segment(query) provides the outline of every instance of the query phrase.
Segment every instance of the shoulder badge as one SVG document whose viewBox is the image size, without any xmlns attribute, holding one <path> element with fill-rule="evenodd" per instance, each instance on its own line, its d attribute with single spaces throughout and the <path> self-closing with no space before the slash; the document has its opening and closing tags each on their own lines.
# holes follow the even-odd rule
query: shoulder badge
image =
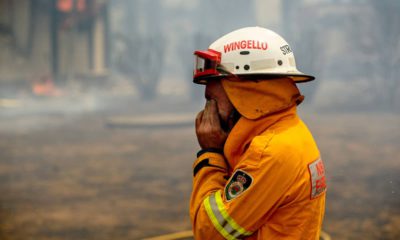
<svg viewBox="0 0 400 240">
<path fill-rule="evenodd" d="M 225 194 L 227 201 L 231 200 L 231 199 L 235 198 L 245 191 L 245 190 L 249 188 L 252 183 L 253 180 L 251 176 L 242 170 L 236 170 L 228 183 L 225 188 Z"/>
<path fill-rule="evenodd" d="M 311 187 L 311 199 L 317 198 L 319 196 L 326 190 L 326 184 L 325 171 L 323 163 L 321 159 L 321 157 L 313 162 L 311 162 L 308 166 L 309 171 L 310 175 Z"/>
</svg>

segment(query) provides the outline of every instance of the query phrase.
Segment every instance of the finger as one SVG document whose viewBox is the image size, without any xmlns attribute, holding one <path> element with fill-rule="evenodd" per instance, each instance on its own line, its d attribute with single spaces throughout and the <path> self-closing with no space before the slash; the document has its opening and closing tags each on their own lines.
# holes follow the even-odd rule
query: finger
<svg viewBox="0 0 400 240">
<path fill-rule="evenodd" d="M 209 121 L 213 124 L 218 124 L 218 126 L 220 122 L 219 117 L 218 108 L 216 100 L 212 99 L 211 100 L 209 106 Z"/>
<path fill-rule="evenodd" d="M 196 117 L 195 123 L 196 129 L 198 129 L 202 121 L 204 110 L 203 110 L 199 112 Z"/>
<path fill-rule="evenodd" d="M 203 117 L 202 115 L 203 119 L 203 120 L 207 121 L 209 119 L 210 109 L 210 101 L 212 100 L 207 100 L 206 103 L 204 110 Z"/>
</svg>

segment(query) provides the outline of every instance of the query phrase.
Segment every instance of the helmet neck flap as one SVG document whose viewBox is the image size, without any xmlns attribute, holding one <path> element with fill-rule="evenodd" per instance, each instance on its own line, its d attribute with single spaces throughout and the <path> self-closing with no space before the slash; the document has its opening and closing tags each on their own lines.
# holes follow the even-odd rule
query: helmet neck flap
<svg viewBox="0 0 400 240">
<path fill-rule="evenodd" d="M 255 120 L 260 118 L 283 110 L 299 104 L 304 100 L 304 96 L 301 95 L 299 90 L 291 78 L 283 78 L 266 81 L 233 81 L 225 78 L 221 80 L 224 89 L 229 99 L 233 105 L 242 116 L 248 119 Z"/>
</svg>

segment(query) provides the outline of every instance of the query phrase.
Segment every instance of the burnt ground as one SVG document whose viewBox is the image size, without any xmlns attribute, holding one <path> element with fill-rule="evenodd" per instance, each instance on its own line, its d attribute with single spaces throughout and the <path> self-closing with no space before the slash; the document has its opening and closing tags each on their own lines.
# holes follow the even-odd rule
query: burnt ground
<svg viewBox="0 0 400 240">
<path fill-rule="evenodd" d="M 72 239 L 135 239 L 190 229 L 188 210 L 192 172 L 191 166 L 198 148 L 193 127 L 157 128 L 111 128 L 106 126 L 109 117 L 123 113 L 132 117 L 147 110 L 144 106 L 139 112 L 131 108 L 126 111 L 91 111 L 75 114 L 59 111 L 33 111 L 22 114 L 1 115 L 0 135 L 0 239 L 14 240 L 41 239 L 45 240 Z M 302 113 L 319 144 L 327 170 L 329 187 L 324 228 L 334 239 L 400 239 L 400 116 L 391 114 L 369 114 L 363 113 L 331 114 Z"/>
</svg>

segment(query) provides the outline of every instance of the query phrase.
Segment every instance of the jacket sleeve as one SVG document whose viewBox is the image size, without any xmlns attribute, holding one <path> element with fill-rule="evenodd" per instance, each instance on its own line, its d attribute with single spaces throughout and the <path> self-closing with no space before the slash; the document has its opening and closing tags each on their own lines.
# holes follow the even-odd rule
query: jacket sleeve
<svg viewBox="0 0 400 240">
<path fill-rule="evenodd" d="M 228 166 L 221 151 L 210 149 L 200 151 L 197 155 L 197 159 L 193 165 L 193 172 L 194 176 L 193 181 L 193 187 L 190 205 L 190 213 L 195 239 L 226 239 L 221 236 L 211 220 L 208 216 L 205 206 L 203 203 L 205 199 L 209 197 L 210 194 L 218 191 L 224 187 L 228 178 Z"/>
<path fill-rule="evenodd" d="M 287 201 L 289 197 L 287 193 L 297 175 L 295 167 L 290 159 L 296 156 L 286 146 L 276 147 L 267 147 L 269 140 L 262 137 L 256 137 L 233 171 L 232 175 L 227 179 L 227 165 L 222 154 L 208 152 L 199 156 L 194 165 L 195 172 L 190 210 L 194 233 L 196 239 L 241 239 L 251 235 L 265 223 L 269 216 L 273 214 L 276 209 Z M 205 166 L 198 170 L 202 161 Z"/>
</svg>

